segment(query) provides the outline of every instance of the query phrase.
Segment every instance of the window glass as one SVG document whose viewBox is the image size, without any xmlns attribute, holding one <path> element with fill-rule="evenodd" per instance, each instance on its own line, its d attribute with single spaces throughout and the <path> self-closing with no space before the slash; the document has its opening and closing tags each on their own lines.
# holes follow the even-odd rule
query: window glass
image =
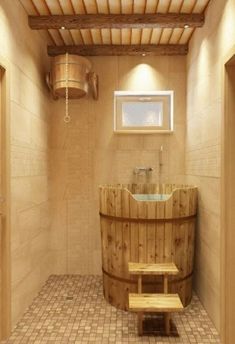
<svg viewBox="0 0 235 344">
<path fill-rule="evenodd" d="M 173 91 L 158 91 L 142 92 L 120 91 L 114 91 L 114 131 L 118 133 L 152 133 L 156 132 L 165 133 L 173 132 Z"/>
</svg>

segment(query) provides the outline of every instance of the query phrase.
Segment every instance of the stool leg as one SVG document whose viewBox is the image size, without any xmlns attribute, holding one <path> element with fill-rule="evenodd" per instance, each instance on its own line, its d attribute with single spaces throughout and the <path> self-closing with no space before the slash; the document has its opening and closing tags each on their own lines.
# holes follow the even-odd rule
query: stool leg
<svg viewBox="0 0 235 344">
<path fill-rule="evenodd" d="M 143 312 L 138 312 L 138 335 L 141 336 L 143 335 Z"/>
<path fill-rule="evenodd" d="M 143 334 L 143 312 L 138 312 L 138 332 L 139 336 L 142 336 Z M 142 277 L 140 274 L 138 277 L 138 294 L 142 293 Z"/>
<path fill-rule="evenodd" d="M 169 337 L 170 333 L 170 314 L 169 312 L 164 314 L 165 328 L 166 335 L 168 335 Z"/>
</svg>

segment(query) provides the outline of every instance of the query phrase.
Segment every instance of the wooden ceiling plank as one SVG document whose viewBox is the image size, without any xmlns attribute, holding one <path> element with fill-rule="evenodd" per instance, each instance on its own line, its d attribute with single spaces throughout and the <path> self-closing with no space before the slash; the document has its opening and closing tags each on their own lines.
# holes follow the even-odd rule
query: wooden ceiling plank
<svg viewBox="0 0 235 344">
<path fill-rule="evenodd" d="M 171 29 L 171 33 L 169 35 L 167 44 L 170 44 L 170 41 L 173 34 L 174 29 Z"/>
<path fill-rule="evenodd" d="M 56 44 L 57 46 L 56 40 L 55 40 L 53 35 L 51 34 L 50 30 L 46 30 L 47 34 L 48 34 L 49 38 L 55 46 Z"/>
<path fill-rule="evenodd" d="M 158 0 L 147 0 L 146 6 L 145 13 L 156 13 L 158 4 Z"/>
<path fill-rule="evenodd" d="M 170 44 L 177 44 L 179 42 L 180 38 L 182 35 L 184 29 L 178 28 L 175 29 L 174 28 L 171 36 L 171 37 L 169 41 Z"/>
<path fill-rule="evenodd" d="M 182 0 L 181 3 L 181 5 L 178 11 L 178 13 L 183 13 L 182 8 L 185 2 L 186 1 Z"/>
<path fill-rule="evenodd" d="M 173 1 L 175 0 L 170 0 L 167 10 L 167 13 L 171 12 L 169 11 L 172 3 L 172 1 Z"/>
<path fill-rule="evenodd" d="M 121 0 L 119 0 L 120 13 L 122 13 L 122 4 Z"/>
<path fill-rule="evenodd" d="M 63 39 L 65 43 L 65 44 L 69 45 L 74 44 L 74 42 L 72 36 L 70 32 L 70 30 L 65 30 L 62 29 L 58 30 Z"/>
<path fill-rule="evenodd" d="M 131 42 L 131 44 L 136 45 L 141 43 L 141 29 L 132 29 Z"/>
<path fill-rule="evenodd" d="M 97 0 L 95 0 L 96 13 L 98 13 L 98 7 Z"/>
<path fill-rule="evenodd" d="M 157 13 L 167 13 L 170 5 L 171 0 L 159 0 L 157 9 Z"/>
<path fill-rule="evenodd" d="M 102 39 L 101 33 L 100 30 L 95 29 L 91 29 L 91 32 L 94 44 L 103 44 Z"/>
<path fill-rule="evenodd" d="M 84 14 L 86 13 L 84 4 L 83 0 L 71 0 L 74 10 L 76 14 Z"/>
<path fill-rule="evenodd" d="M 48 7 L 46 5 L 44 0 L 32 0 L 32 2 L 36 8 L 38 12 L 41 15 L 39 16 L 45 15 L 49 15 L 51 14 Z"/>
<path fill-rule="evenodd" d="M 193 13 L 203 13 L 208 5 L 210 0 L 197 0 L 193 9 Z"/>
<path fill-rule="evenodd" d="M 97 5 L 95 1 L 96 0 L 82 0 L 84 1 L 85 9 L 87 14 L 96 14 L 97 12 Z"/>
<path fill-rule="evenodd" d="M 132 13 L 140 14 L 145 13 L 146 5 L 146 0 L 133 0 L 134 2 L 134 12 Z"/>
<path fill-rule="evenodd" d="M 75 45 L 82 44 L 84 44 L 84 41 L 82 36 L 80 30 L 70 30 L 70 32 L 71 34 Z"/>
<path fill-rule="evenodd" d="M 130 14 L 134 12 L 132 12 L 133 6 L 133 0 L 121 0 L 121 13 L 126 14 Z"/>
<path fill-rule="evenodd" d="M 129 44 L 133 44 L 132 43 L 133 37 L 132 39 L 133 33 L 133 29 L 131 29 L 130 32 L 130 40 Z"/>
<path fill-rule="evenodd" d="M 163 29 L 162 34 L 160 39 L 159 44 L 168 44 L 169 41 L 172 33 L 172 29 Z"/>
<path fill-rule="evenodd" d="M 182 7 L 184 0 L 172 0 L 170 4 L 169 11 L 167 12 L 172 13 L 179 13 Z"/>
<path fill-rule="evenodd" d="M 129 45 L 131 42 L 131 30 L 129 29 L 122 29 L 121 32 L 121 40 L 123 45 Z"/>
<path fill-rule="evenodd" d="M 197 1 L 198 0 L 187 0 L 189 1 L 184 1 L 182 6 L 181 11 L 183 13 L 192 13 L 194 7 Z"/>
<path fill-rule="evenodd" d="M 108 0 L 109 6 L 109 7 L 110 12 L 109 13 L 113 14 L 117 14 L 121 13 L 121 5 L 119 1 L 117 0 Z"/>
<path fill-rule="evenodd" d="M 86 45 L 93 44 L 93 39 L 91 33 L 91 31 L 87 29 L 82 29 L 84 30 L 80 30 L 81 35 L 83 40 L 83 43 Z"/>
<path fill-rule="evenodd" d="M 204 23 L 204 14 L 186 14 L 170 13 L 168 14 L 133 14 L 129 15 L 123 14 L 101 14 L 79 15 L 71 15 L 39 16 L 29 16 L 29 24 L 32 29 L 57 29 L 63 26 L 69 29 L 90 29 L 95 28 L 99 29 L 108 28 L 133 28 L 137 29 L 146 28 L 167 28 L 184 27 L 185 23 L 192 27 L 201 27 Z"/>
<path fill-rule="evenodd" d="M 184 33 L 185 29 L 182 29 L 182 31 L 177 42 L 178 45 L 180 41 L 182 36 Z"/>
<path fill-rule="evenodd" d="M 111 30 L 112 44 L 119 45 L 121 44 L 121 33 L 119 29 L 113 29 Z"/>
<path fill-rule="evenodd" d="M 71 1 L 72 0 L 57 0 L 59 3 L 59 5 L 63 14 L 75 14 L 73 5 Z"/>
<path fill-rule="evenodd" d="M 194 28 L 193 30 L 192 28 L 191 33 L 188 37 L 188 39 L 187 44 L 188 44 L 195 30 Z"/>
<path fill-rule="evenodd" d="M 50 14 L 55 15 L 59 15 L 63 14 L 60 4 L 58 0 L 51 2 L 53 1 L 44 0 Z"/>
<path fill-rule="evenodd" d="M 52 30 L 48 30 L 49 35 L 50 35 L 55 43 L 55 45 L 63 45 L 65 44 L 64 41 L 58 31 L 59 30 L 50 29 Z"/>
<path fill-rule="evenodd" d="M 178 43 L 179 44 L 186 44 L 191 36 L 193 31 L 193 29 L 191 28 L 187 28 L 189 29 L 185 29 L 182 34 Z"/>
<path fill-rule="evenodd" d="M 158 29 L 153 29 L 152 36 L 151 34 L 151 39 L 150 43 L 153 44 L 158 44 L 160 40 L 162 31 L 162 29 L 156 28 Z"/>
<path fill-rule="evenodd" d="M 108 8 L 108 4 L 107 0 L 103 1 L 105 0 L 95 0 L 97 1 L 98 13 L 101 14 L 108 14 L 109 12 Z"/>
<path fill-rule="evenodd" d="M 141 40 L 141 44 L 150 44 L 151 39 L 152 29 L 143 29 L 142 32 Z"/>
<path fill-rule="evenodd" d="M 27 14 L 30 15 L 39 15 L 39 13 L 34 3 L 30 0 L 20 0 L 21 4 L 24 8 Z"/>
<path fill-rule="evenodd" d="M 112 45 L 106 44 L 108 45 L 87 45 L 73 46 L 75 45 L 67 46 L 48 46 L 48 53 L 51 57 L 59 54 L 63 54 L 67 52 L 73 54 L 77 54 L 83 56 L 124 56 L 128 55 L 131 56 L 140 55 L 144 53 L 147 55 L 186 55 L 188 51 L 188 45 Z"/>
<path fill-rule="evenodd" d="M 145 0 L 144 8 L 143 13 L 146 13 L 147 5 L 147 0 Z"/>
<path fill-rule="evenodd" d="M 160 35 L 158 43 L 159 45 L 163 34 L 163 30 L 165 29 L 161 29 Z"/>
<path fill-rule="evenodd" d="M 103 44 L 111 44 L 111 38 L 110 29 L 101 29 L 102 38 L 103 42 Z"/>
</svg>

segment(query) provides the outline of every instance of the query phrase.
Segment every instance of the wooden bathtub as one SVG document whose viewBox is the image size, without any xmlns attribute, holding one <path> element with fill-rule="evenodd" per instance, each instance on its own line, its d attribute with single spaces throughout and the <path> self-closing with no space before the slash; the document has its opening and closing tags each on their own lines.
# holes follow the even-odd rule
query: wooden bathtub
<svg viewBox="0 0 235 344">
<path fill-rule="evenodd" d="M 160 186 L 156 184 L 126 185 L 107 185 L 99 187 L 100 197 L 100 221 L 102 244 L 102 261 L 104 296 L 106 300 L 114 306 L 124 310 L 128 310 L 128 292 L 137 292 L 137 279 L 128 273 L 128 262 L 174 262 L 180 270 L 179 275 L 169 278 L 169 292 L 178 293 L 184 306 L 189 305 L 192 295 L 192 285 L 194 254 L 195 225 L 197 205 L 197 188 L 189 186 L 168 184 Z M 143 292 L 150 292 L 162 291 L 162 277 L 146 276 L 143 283 Z M 135 197 L 144 198 L 159 194 L 159 189 L 165 196 L 166 200 L 136 200 Z M 139 193 L 144 196 L 134 196 Z M 156 198 L 161 196 L 152 196 Z"/>
</svg>

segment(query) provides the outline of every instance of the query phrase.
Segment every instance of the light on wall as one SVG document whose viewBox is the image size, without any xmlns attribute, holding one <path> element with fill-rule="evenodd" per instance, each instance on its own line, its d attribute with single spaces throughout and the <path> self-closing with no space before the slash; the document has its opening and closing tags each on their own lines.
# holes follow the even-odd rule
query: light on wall
<svg viewBox="0 0 235 344">
<path fill-rule="evenodd" d="M 128 73 L 127 78 L 128 76 L 127 82 L 125 86 L 128 90 L 155 90 L 158 85 L 159 79 L 158 75 L 158 71 L 150 65 L 146 63 L 142 63 L 137 65 Z"/>
</svg>

